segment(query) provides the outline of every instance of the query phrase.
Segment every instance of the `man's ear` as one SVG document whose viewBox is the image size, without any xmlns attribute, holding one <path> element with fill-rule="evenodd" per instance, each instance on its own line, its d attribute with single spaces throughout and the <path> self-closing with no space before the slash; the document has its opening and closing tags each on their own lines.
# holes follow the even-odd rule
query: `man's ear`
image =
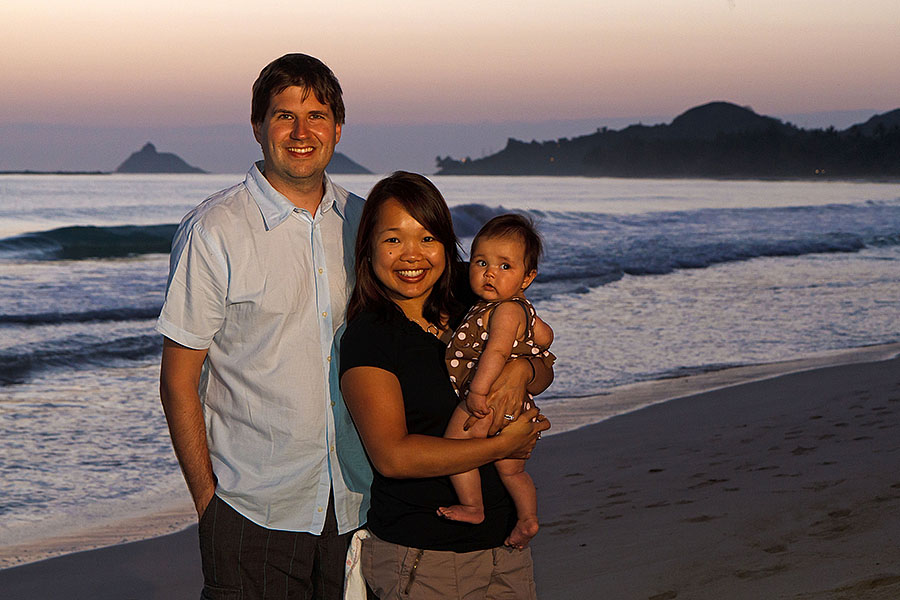
<svg viewBox="0 0 900 600">
<path fill-rule="evenodd" d="M 522 285 L 521 290 L 524 291 L 528 288 L 535 278 L 537 274 L 536 269 L 533 269 L 526 275 L 523 281 Z"/>
<path fill-rule="evenodd" d="M 259 123 L 255 123 L 251 121 L 251 124 L 254 136 L 257 142 L 261 144 L 260 130 L 261 124 Z"/>
<path fill-rule="evenodd" d="M 335 128 L 336 134 L 335 144 L 339 143 L 341 138 L 342 125 L 340 124 L 336 124 Z"/>
</svg>

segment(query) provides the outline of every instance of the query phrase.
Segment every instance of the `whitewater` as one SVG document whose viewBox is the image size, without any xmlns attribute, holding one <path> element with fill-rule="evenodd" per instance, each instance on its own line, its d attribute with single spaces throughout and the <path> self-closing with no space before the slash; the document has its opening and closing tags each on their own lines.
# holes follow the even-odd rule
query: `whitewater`
<svg viewBox="0 0 900 600">
<path fill-rule="evenodd" d="M 796 359 L 826 352 L 900 341 L 900 187 L 885 183 L 589 179 L 585 178 L 433 177 L 449 202 L 464 251 L 482 222 L 503 211 L 523 211 L 536 218 L 548 248 L 529 296 L 555 331 L 556 382 L 539 400 L 545 405 L 600 395 L 625 385 L 736 366 Z M 66 527 L 85 526 L 186 497 L 186 491 L 171 448 L 157 393 L 161 339 L 153 328 L 164 295 L 170 239 L 180 218 L 205 197 L 240 180 L 243 175 L 23 176 L 0 176 L 0 546 L 7 546 Z M 336 176 L 338 183 L 364 196 L 378 176 Z"/>
</svg>

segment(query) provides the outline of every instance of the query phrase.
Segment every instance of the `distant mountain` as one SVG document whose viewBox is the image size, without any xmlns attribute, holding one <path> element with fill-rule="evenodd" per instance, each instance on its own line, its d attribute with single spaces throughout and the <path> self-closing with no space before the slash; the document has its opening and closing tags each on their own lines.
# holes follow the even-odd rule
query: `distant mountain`
<svg viewBox="0 0 900 600">
<path fill-rule="evenodd" d="M 371 171 L 360 165 L 342 153 L 335 152 L 327 168 L 328 173 L 333 174 L 371 174 Z"/>
<path fill-rule="evenodd" d="M 707 104 L 693 108 L 676 117 L 668 127 L 668 135 L 674 139 L 713 139 L 720 134 L 726 134 L 767 131 L 771 129 L 784 133 L 789 132 L 792 128 L 786 125 L 777 119 L 756 114 L 750 107 L 742 107 L 726 102 L 712 102 Z"/>
<path fill-rule="evenodd" d="M 872 117 L 865 123 L 843 130 L 804 130 L 771 117 L 758 115 L 752 109 L 727 102 L 713 102 L 687 110 L 668 124 L 649 126 L 638 124 L 616 131 L 603 128 L 585 136 L 527 143 L 510 138 L 505 148 L 497 153 L 477 159 L 436 158 L 440 174 L 519 175 L 559 175 L 649 177 L 742 177 L 759 178 L 826 177 L 842 178 L 859 177 L 900 177 L 900 109 Z"/>
<path fill-rule="evenodd" d="M 898 127 L 900 127 L 900 107 L 890 112 L 874 116 L 864 123 L 859 125 L 855 125 L 848 130 L 852 133 L 858 133 L 862 135 L 872 136 L 876 135 L 880 132 L 886 132 Z"/>
<path fill-rule="evenodd" d="M 206 173 L 201 169 L 190 165 L 173 153 L 159 153 L 153 144 L 148 142 L 141 150 L 133 153 L 116 169 L 116 173 Z"/>
</svg>

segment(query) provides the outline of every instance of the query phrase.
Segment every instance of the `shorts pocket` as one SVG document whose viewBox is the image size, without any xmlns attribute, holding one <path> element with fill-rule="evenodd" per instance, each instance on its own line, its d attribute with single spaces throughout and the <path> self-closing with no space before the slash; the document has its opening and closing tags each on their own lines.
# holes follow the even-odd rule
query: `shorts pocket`
<svg viewBox="0 0 900 600">
<path fill-rule="evenodd" d="M 236 588 L 215 585 L 205 584 L 200 596 L 201 600 L 240 600 L 241 596 L 241 590 Z"/>
<path fill-rule="evenodd" d="M 384 541 L 373 535 L 366 539 L 362 540 L 362 553 L 361 564 L 363 576 L 369 586 L 379 597 L 394 598 L 406 598 L 413 588 L 423 550 L 403 546 Z"/>
<path fill-rule="evenodd" d="M 214 494 L 201 515 L 198 522 L 198 528 L 202 530 L 206 529 L 210 523 L 214 523 L 215 518 L 214 517 L 217 507 L 218 497 Z"/>
</svg>

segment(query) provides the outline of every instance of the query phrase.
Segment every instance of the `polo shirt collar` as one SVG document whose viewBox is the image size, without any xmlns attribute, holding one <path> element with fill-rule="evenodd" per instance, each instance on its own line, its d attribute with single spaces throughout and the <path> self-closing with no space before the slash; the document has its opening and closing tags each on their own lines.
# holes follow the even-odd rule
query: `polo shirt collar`
<svg viewBox="0 0 900 600">
<path fill-rule="evenodd" d="M 252 166 L 247 175 L 244 182 L 261 213 L 266 230 L 272 230 L 286 220 L 294 211 L 297 207 L 270 184 L 263 174 L 264 161 L 258 161 Z M 318 209 L 316 213 L 327 213 L 333 206 L 339 218 L 344 219 L 346 197 L 339 193 L 327 173 L 324 176 L 324 194 Z"/>
</svg>

